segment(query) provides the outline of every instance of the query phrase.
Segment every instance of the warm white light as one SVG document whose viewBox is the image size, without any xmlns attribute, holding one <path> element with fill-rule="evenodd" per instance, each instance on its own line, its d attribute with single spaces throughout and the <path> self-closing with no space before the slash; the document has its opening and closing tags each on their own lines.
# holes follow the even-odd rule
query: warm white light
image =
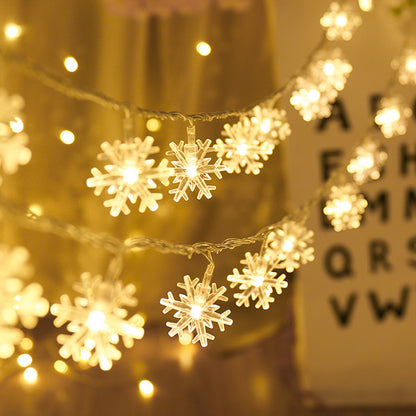
<svg viewBox="0 0 416 416">
<path fill-rule="evenodd" d="M 162 124 L 159 119 L 152 118 L 146 121 L 146 127 L 149 131 L 154 132 L 159 131 L 161 128 Z"/>
<path fill-rule="evenodd" d="M 139 383 L 139 390 L 142 397 L 147 398 L 151 398 L 154 394 L 154 385 L 148 380 L 141 380 Z"/>
<path fill-rule="evenodd" d="M 33 347 L 33 341 L 29 338 L 26 337 L 22 339 L 20 343 L 20 348 L 21 348 L 26 351 L 28 351 L 32 349 Z"/>
<path fill-rule="evenodd" d="M 262 274 L 258 274 L 258 275 L 253 276 L 253 282 L 254 286 L 259 287 L 263 285 L 264 280 L 264 276 Z"/>
<path fill-rule="evenodd" d="M 316 89 L 311 89 L 308 93 L 308 98 L 311 102 L 315 102 L 319 100 L 320 96 L 320 92 Z"/>
<path fill-rule="evenodd" d="M 245 144 L 240 144 L 238 145 L 237 146 L 237 153 L 242 156 L 247 155 L 248 146 Z"/>
<path fill-rule="evenodd" d="M 206 56 L 210 54 L 211 52 L 211 47 L 208 43 L 204 42 L 200 42 L 196 45 L 196 49 L 199 54 L 203 56 Z"/>
<path fill-rule="evenodd" d="M 71 56 L 69 56 L 64 59 L 64 65 L 67 71 L 70 72 L 75 72 L 78 68 L 78 64 L 77 60 L 73 57 Z"/>
<path fill-rule="evenodd" d="M 66 363 L 65 362 L 61 360 L 58 360 L 54 362 L 54 367 L 55 371 L 56 371 L 62 374 L 66 373 L 68 371 L 68 367 Z"/>
<path fill-rule="evenodd" d="M 192 305 L 191 312 L 190 311 L 190 316 L 194 319 L 200 319 L 203 308 L 201 306 L 197 305 Z"/>
<path fill-rule="evenodd" d="M 28 367 L 32 362 L 33 361 L 31 355 L 30 355 L 26 353 L 18 356 L 17 361 L 18 365 L 22 367 Z"/>
<path fill-rule="evenodd" d="M 379 114 L 375 117 L 375 122 L 380 125 L 384 124 L 388 124 L 396 122 L 400 119 L 400 115 L 399 111 L 395 108 L 389 108 L 391 109 L 387 109 Z"/>
<path fill-rule="evenodd" d="M 9 124 L 11 129 L 14 133 L 18 133 L 22 132 L 24 128 L 24 124 L 22 120 L 19 117 L 15 117 Z"/>
<path fill-rule="evenodd" d="M 271 127 L 271 123 L 269 119 L 267 119 L 262 122 L 260 126 L 260 130 L 264 133 L 268 133 L 270 131 Z"/>
<path fill-rule="evenodd" d="M 75 136 L 73 132 L 68 130 L 64 130 L 60 133 L 59 137 L 62 143 L 69 145 L 70 144 L 74 143 L 75 139 Z"/>
<path fill-rule="evenodd" d="M 138 179 L 139 174 L 139 170 L 136 168 L 132 166 L 129 166 L 125 168 L 123 172 L 123 180 L 128 184 L 134 184 Z"/>
<path fill-rule="evenodd" d="M 373 0 L 359 0 L 359 6 L 363 11 L 367 12 L 371 10 L 372 10 L 373 6 Z"/>
<path fill-rule="evenodd" d="M 292 238 L 287 238 L 282 245 L 282 250 L 286 252 L 291 252 L 294 246 L 294 242 Z"/>
<path fill-rule="evenodd" d="M 80 353 L 80 357 L 81 361 L 85 361 L 85 362 L 89 360 L 91 356 L 91 352 L 87 349 L 85 348 L 81 348 Z"/>
<path fill-rule="evenodd" d="M 43 214 L 43 208 L 38 204 L 34 203 L 29 206 L 29 210 L 36 215 L 39 216 Z"/>
<path fill-rule="evenodd" d="M 29 367 L 24 371 L 23 376 L 26 382 L 31 383 L 32 383 L 36 382 L 38 375 L 37 371 L 32 367 Z"/>
<path fill-rule="evenodd" d="M 95 310 L 91 312 L 90 313 L 86 322 L 86 323 L 90 330 L 95 331 L 105 330 L 107 327 L 105 320 L 106 318 L 105 314 L 101 311 L 97 310 Z"/>
<path fill-rule="evenodd" d="M 335 200 L 334 203 L 338 212 L 339 213 L 351 211 L 352 205 L 349 201 L 343 200 Z"/>
<path fill-rule="evenodd" d="M 197 176 L 197 169 L 195 165 L 190 165 L 186 167 L 186 171 L 188 176 L 189 177 L 193 178 Z"/>
<path fill-rule="evenodd" d="M 21 26 L 13 23 L 6 25 L 4 31 L 5 35 L 9 40 L 13 40 L 18 38 L 22 34 L 22 30 Z"/>
<path fill-rule="evenodd" d="M 326 75 L 329 76 L 333 75 L 335 70 L 334 64 L 330 62 L 326 62 L 324 65 L 323 70 Z"/>
<path fill-rule="evenodd" d="M 406 69 L 410 72 L 416 72 L 416 59 L 412 57 L 413 58 L 408 58 L 406 61 Z"/>
<path fill-rule="evenodd" d="M 336 18 L 336 25 L 340 27 L 345 27 L 347 23 L 347 18 L 345 14 L 339 14 Z"/>
<path fill-rule="evenodd" d="M 373 167 L 374 163 L 374 159 L 372 157 L 368 156 L 369 157 L 359 157 L 358 160 L 358 164 L 363 167 L 368 169 L 372 167 Z"/>
<path fill-rule="evenodd" d="M 179 337 L 179 341 L 181 345 L 185 346 L 191 344 L 193 337 L 193 335 L 189 332 L 182 332 L 181 336 Z"/>
</svg>

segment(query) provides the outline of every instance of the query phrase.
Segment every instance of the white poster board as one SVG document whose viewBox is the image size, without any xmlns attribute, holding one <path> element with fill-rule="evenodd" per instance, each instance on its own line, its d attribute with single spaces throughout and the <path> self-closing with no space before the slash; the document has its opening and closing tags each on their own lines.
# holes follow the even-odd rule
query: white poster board
<svg viewBox="0 0 416 416">
<path fill-rule="evenodd" d="M 416 124 L 413 116 L 406 135 L 383 140 L 389 157 L 382 179 L 360 188 L 370 202 L 364 222 L 358 230 L 338 232 L 323 225 L 321 207 L 315 206 L 306 225 L 315 232 L 316 261 L 300 267 L 297 275 L 296 301 L 297 355 L 302 388 L 309 391 L 326 405 L 403 405 L 416 404 Z M 288 96 L 284 104 L 294 133 L 287 141 L 287 159 L 289 190 L 294 208 L 310 197 L 323 182 L 325 171 L 342 161 L 342 155 L 347 152 L 363 137 L 372 117 L 372 97 L 383 92 L 391 72 L 390 62 L 400 49 L 402 37 L 397 20 L 385 7 L 379 7 L 369 14 L 363 14 L 363 23 L 350 42 L 339 43 L 354 69 L 345 89 L 340 95 L 342 115 L 348 125 L 347 129 L 341 117 L 330 119 L 320 131 L 317 121 L 306 123 L 288 103 Z M 292 0 L 275 2 L 278 37 L 276 47 L 279 59 L 278 74 L 282 83 L 300 67 L 323 33 L 318 21 L 328 7 L 329 1 Z M 412 94 L 416 99 L 416 87 L 408 87 Z"/>
</svg>

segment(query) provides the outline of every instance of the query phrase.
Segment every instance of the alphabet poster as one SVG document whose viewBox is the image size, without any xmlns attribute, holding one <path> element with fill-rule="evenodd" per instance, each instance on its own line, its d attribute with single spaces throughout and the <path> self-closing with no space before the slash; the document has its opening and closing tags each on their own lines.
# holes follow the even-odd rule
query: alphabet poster
<svg viewBox="0 0 416 416">
<path fill-rule="evenodd" d="M 296 350 L 299 374 L 303 388 L 327 405 L 416 405 L 416 118 L 415 114 L 416 86 L 399 87 L 398 92 L 405 96 L 413 110 L 406 135 L 385 139 L 380 131 L 374 130 L 373 136 L 380 140 L 389 155 L 381 179 L 362 185 L 361 190 L 369 202 L 362 225 L 356 230 L 336 232 L 327 223 L 320 204 L 313 207 L 306 225 L 314 231 L 315 261 L 300 267 L 294 283 L 296 294 Z M 285 143 L 291 209 L 310 198 L 315 190 L 322 185 L 332 170 L 341 164 L 372 124 L 377 103 L 392 75 L 391 60 L 399 54 L 403 40 L 401 20 L 392 14 L 386 1 L 370 13 L 362 13 L 363 23 L 350 41 L 337 43 L 354 68 L 334 107 L 332 118 L 307 122 L 287 102 L 281 104 L 287 111 L 293 134 Z M 276 42 L 278 78 L 282 84 L 302 65 L 323 34 L 318 20 L 330 5 L 328 1 L 293 0 L 276 2 Z"/>
</svg>

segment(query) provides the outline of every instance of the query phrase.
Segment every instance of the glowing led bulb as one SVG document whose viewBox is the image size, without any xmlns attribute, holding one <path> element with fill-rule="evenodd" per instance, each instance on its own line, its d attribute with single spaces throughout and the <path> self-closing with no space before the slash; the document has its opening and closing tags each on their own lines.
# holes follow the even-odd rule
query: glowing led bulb
<svg viewBox="0 0 416 416">
<path fill-rule="evenodd" d="M 139 383 L 139 390 L 142 397 L 147 398 L 151 398 L 154 394 L 154 385 L 148 380 L 141 380 Z"/>
<path fill-rule="evenodd" d="M 260 125 L 260 130 L 264 133 L 268 133 L 270 131 L 271 127 L 271 121 L 269 120 L 264 120 Z"/>
<path fill-rule="evenodd" d="M 74 57 L 70 56 L 69 56 L 64 59 L 64 65 L 67 71 L 69 72 L 73 72 L 77 71 L 78 67 L 78 63 L 76 59 Z"/>
<path fill-rule="evenodd" d="M 408 58 L 406 62 L 406 69 L 410 72 L 416 72 L 416 59 L 414 58 Z"/>
<path fill-rule="evenodd" d="M 308 92 L 308 99 L 312 102 L 316 102 L 320 97 L 320 93 L 317 89 L 313 89 Z"/>
<path fill-rule="evenodd" d="M 27 367 L 23 374 L 25 381 L 31 384 L 37 381 L 38 374 L 36 370 L 32 367 L 29 367 L 28 369 Z"/>
<path fill-rule="evenodd" d="M 20 343 L 20 346 L 23 350 L 28 351 L 32 349 L 33 347 L 33 341 L 29 338 L 26 337 L 22 339 Z"/>
<path fill-rule="evenodd" d="M 258 288 L 263 285 L 264 281 L 264 275 L 260 274 L 255 274 L 253 277 L 253 285 Z M 261 271 L 260 272 L 261 274 Z"/>
<path fill-rule="evenodd" d="M 361 10 L 367 12 L 372 10 L 373 6 L 373 0 L 359 0 L 359 6 Z"/>
<path fill-rule="evenodd" d="M 70 144 L 74 143 L 75 139 L 75 136 L 73 132 L 68 130 L 62 130 L 60 133 L 59 137 L 62 143 L 69 145 Z"/>
<path fill-rule="evenodd" d="M 191 333 L 187 331 L 184 331 L 179 337 L 179 341 L 181 345 L 186 346 L 190 344 L 191 344 L 192 340 L 193 337 Z"/>
<path fill-rule="evenodd" d="M 201 306 L 197 305 L 192 305 L 190 314 L 193 319 L 200 319 L 203 308 Z"/>
<path fill-rule="evenodd" d="M 416 85 L 416 47 L 408 47 L 403 49 L 401 53 L 398 57 L 394 58 L 391 64 L 392 68 L 397 71 L 397 75 L 399 82 L 403 85 L 411 84 Z"/>
<path fill-rule="evenodd" d="M 15 117 L 9 124 L 11 129 L 14 133 L 18 133 L 22 132 L 24 128 L 24 124 L 22 120 L 19 117 Z"/>
<path fill-rule="evenodd" d="M 154 132 L 159 131 L 161 128 L 162 124 L 160 121 L 160 120 L 153 118 L 149 119 L 148 119 L 146 123 L 146 127 L 149 131 Z"/>
<path fill-rule="evenodd" d="M 197 167 L 194 165 L 190 165 L 186 167 L 186 169 L 187 175 L 191 178 L 192 178 L 196 177 L 198 173 L 197 171 Z"/>
<path fill-rule="evenodd" d="M 337 26 L 341 27 L 345 27 L 347 23 L 347 18 L 345 14 L 340 14 L 336 17 L 335 21 Z"/>
<path fill-rule="evenodd" d="M 126 183 L 131 185 L 138 181 L 139 175 L 139 170 L 136 168 L 132 166 L 129 166 L 125 168 L 123 172 L 123 179 Z"/>
<path fill-rule="evenodd" d="M 80 351 L 80 360 L 86 362 L 91 358 L 91 353 L 88 349 L 84 348 L 81 348 Z"/>
<path fill-rule="evenodd" d="M 56 360 L 54 363 L 54 369 L 59 373 L 63 374 L 67 372 L 68 371 L 68 367 L 66 363 L 64 361 L 60 360 Z"/>
<path fill-rule="evenodd" d="M 335 68 L 333 63 L 329 62 L 328 62 L 324 64 L 323 70 L 325 74 L 329 76 L 334 74 Z"/>
<path fill-rule="evenodd" d="M 31 355 L 30 355 L 26 353 L 18 356 L 17 361 L 18 365 L 22 367 L 28 367 L 32 362 L 33 361 Z"/>
<path fill-rule="evenodd" d="M 294 242 L 293 238 L 288 237 L 283 243 L 282 246 L 282 250 L 286 252 L 291 252 L 293 250 L 294 246 Z"/>
<path fill-rule="evenodd" d="M 247 144 L 241 143 L 243 144 L 238 144 L 236 148 L 237 148 L 237 153 L 242 156 L 243 156 L 247 155 L 247 151 L 248 147 Z"/>
<path fill-rule="evenodd" d="M 4 29 L 5 36 L 10 40 L 14 40 L 21 36 L 22 32 L 22 29 L 20 25 L 12 23 L 11 23 L 7 25 L 6 25 Z"/>
<path fill-rule="evenodd" d="M 211 52 L 211 47 L 208 43 L 201 41 L 196 45 L 196 49 L 198 53 L 202 56 L 208 56 Z"/>
<path fill-rule="evenodd" d="M 86 322 L 86 324 L 89 328 L 92 331 L 96 331 L 105 330 L 107 327 L 106 322 L 106 318 L 105 314 L 101 311 L 97 310 L 91 311 Z"/>
</svg>

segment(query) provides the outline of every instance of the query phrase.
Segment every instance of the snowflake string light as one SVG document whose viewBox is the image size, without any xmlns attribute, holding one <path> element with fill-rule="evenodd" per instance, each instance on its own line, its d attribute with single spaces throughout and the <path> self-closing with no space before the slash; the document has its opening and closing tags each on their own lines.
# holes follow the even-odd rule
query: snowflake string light
<svg viewBox="0 0 416 416">
<path fill-rule="evenodd" d="M 287 288 L 288 284 L 285 280 L 286 275 L 282 274 L 276 279 L 277 272 L 273 272 L 273 265 L 270 261 L 269 257 L 255 253 L 254 256 L 247 252 L 244 259 L 239 262 L 247 267 L 240 273 L 237 268 L 233 268 L 233 275 L 228 275 L 227 279 L 231 282 L 231 289 L 238 285 L 241 292 L 233 295 L 237 300 L 237 306 L 245 305 L 247 308 L 250 303 L 250 297 L 253 301 L 257 299 L 255 306 L 257 308 L 269 309 L 269 304 L 274 302 L 274 298 L 271 296 L 274 288 L 277 294 L 281 294 L 283 288 Z"/>
<path fill-rule="evenodd" d="M 360 16 L 352 10 L 351 5 L 345 2 L 341 4 L 337 2 L 332 2 L 330 5 L 329 10 L 324 14 L 320 20 L 321 26 L 326 29 L 326 36 L 329 41 L 339 40 L 343 40 L 347 41 L 351 39 L 354 32 L 361 24 L 362 20 Z"/>
<path fill-rule="evenodd" d="M 260 142 L 268 142 L 274 146 L 286 139 L 291 134 L 291 130 L 289 124 L 286 119 L 286 111 L 277 109 L 259 106 L 253 108 L 254 117 L 251 117 L 251 122 L 258 128 L 258 137 Z"/>
<path fill-rule="evenodd" d="M 179 183 L 178 187 L 168 192 L 174 194 L 174 199 L 177 203 L 181 198 L 188 201 L 188 196 L 186 192 L 189 188 L 192 192 L 197 187 L 199 191 L 196 199 L 201 199 L 204 195 L 207 199 L 212 197 L 211 191 L 217 188 L 212 185 L 207 185 L 206 181 L 211 179 L 210 174 L 215 174 L 217 178 L 222 179 L 221 171 L 226 169 L 225 165 L 221 165 L 222 161 L 220 157 L 214 164 L 210 164 L 211 158 L 205 157 L 207 153 L 214 150 L 211 146 L 211 140 L 207 140 L 203 143 L 200 139 L 195 142 L 195 127 L 188 128 L 188 145 L 181 141 L 178 146 L 174 143 L 170 143 L 171 151 L 166 154 L 176 156 L 177 160 L 171 163 L 175 166 L 174 171 L 175 177 L 172 183 Z"/>
<path fill-rule="evenodd" d="M 412 110 L 403 103 L 401 98 L 397 96 L 385 97 L 380 100 L 380 108 L 377 112 L 375 118 L 375 123 L 380 126 L 381 131 L 386 138 L 390 138 L 396 135 L 404 135 L 407 130 L 408 120 L 412 114 Z"/>
<path fill-rule="evenodd" d="M 368 204 L 364 197 L 360 194 L 357 185 L 350 183 L 337 186 L 332 186 L 330 191 L 329 198 L 323 210 L 324 214 L 328 217 L 335 231 L 340 231 L 350 229 L 358 228 L 360 225 L 361 218 L 364 211 Z"/>
<path fill-rule="evenodd" d="M 22 280 L 31 276 L 33 270 L 29 263 L 29 253 L 24 247 L 16 247 L 11 249 L 5 246 L 0 246 L 0 262 L 1 266 L 0 275 L 0 358 L 9 358 L 13 353 L 16 345 L 23 337 L 23 332 L 19 329 L 14 327 L 20 322 L 26 328 L 31 329 L 35 327 L 39 318 L 47 314 L 49 307 L 48 301 L 42 297 L 43 290 L 41 285 L 37 283 L 32 283 L 26 286 Z"/>
<path fill-rule="evenodd" d="M 270 258 L 275 268 L 284 269 L 291 273 L 301 265 L 314 260 L 314 248 L 311 247 L 313 235 L 313 231 L 309 230 L 301 224 L 295 221 L 290 220 L 285 222 L 278 228 L 269 234 L 266 241 L 266 252 Z"/>
<path fill-rule="evenodd" d="M 73 285 L 74 289 L 83 296 L 76 297 L 73 306 L 68 295 L 62 295 L 60 299 L 61 303 L 52 305 L 51 313 L 57 317 L 54 321 L 55 326 L 60 327 L 68 321 L 67 329 L 72 335 L 61 334 L 56 338 L 62 346 L 59 351 L 60 355 L 64 358 L 72 357 L 76 361 L 81 360 L 83 351 L 88 351 L 88 363 L 92 366 L 99 365 L 102 370 L 111 370 L 113 361 L 121 359 L 121 352 L 115 347 L 121 337 L 126 348 L 132 348 L 135 339 L 142 339 L 144 332 L 143 328 L 144 320 L 141 315 L 136 314 L 127 320 L 128 311 L 123 306 L 134 307 L 138 302 L 133 296 L 135 289 L 133 284 L 123 285 L 120 281 L 110 282 L 104 281 L 100 275 L 93 276 L 89 273 L 82 273 L 81 282 Z"/>
<path fill-rule="evenodd" d="M 346 81 L 352 70 L 351 64 L 343 57 L 342 50 L 339 48 L 335 48 L 330 50 L 322 50 L 317 53 L 309 66 L 308 70 L 312 79 L 318 84 L 325 84 L 325 90 L 332 88 L 338 91 L 342 91 L 344 89 Z"/>
<path fill-rule="evenodd" d="M 227 297 L 223 295 L 227 289 L 223 286 L 218 289 L 215 283 L 210 284 L 213 270 L 213 266 L 209 265 L 205 273 L 203 281 L 199 283 L 198 277 L 192 280 L 189 275 L 184 276 L 184 283 L 177 283 L 178 287 L 185 290 L 187 294 L 180 294 L 180 300 L 175 300 L 171 292 L 168 293 L 168 298 L 161 299 L 160 303 L 165 306 L 163 313 L 167 313 L 172 310 L 176 311 L 173 317 L 178 318 L 178 322 L 168 322 L 167 326 L 171 328 L 168 334 L 172 337 L 177 335 L 181 338 L 186 329 L 191 333 L 196 330 L 196 335 L 191 342 L 195 343 L 199 341 L 203 347 L 207 346 L 207 341 L 216 338 L 211 334 L 207 332 L 207 328 L 213 328 L 213 322 L 217 323 L 221 331 L 225 331 L 225 325 L 231 325 L 232 321 L 228 316 L 231 311 L 227 310 L 222 313 L 218 313 L 219 306 L 215 304 L 218 301 L 227 301 Z"/>
<path fill-rule="evenodd" d="M 291 96 L 290 102 L 299 112 L 305 121 L 310 121 L 319 118 L 325 118 L 331 116 L 331 104 L 335 99 L 337 95 L 337 91 L 332 87 L 328 89 L 323 83 L 319 84 L 307 78 L 299 77 L 296 80 L 296 84 Z"/>
<path fill-rule="evenodd" d="M 245 169 L 245 174 L 259 174 L 263 164 L 259 159 L 267 160 L 269 155 L 273 153 L 274 145 L 266 141 L 260 140 L 257 126 L 253 124 L 249 118 L 247 117 L 232 125 L 228 124 L 223 125 L 225 130 L 221 134 L 226 137 L 224 141 L 218 138 L 214 147 L 218 153 L 218 157 L 222 157 L 226 158 L 223 162 L 228 172 L 241 173 L 240 167 Z"/>
<path fill-rule="evenodd" d="M 169 185 L 169 178 L 172 174 L 172 168 L 167 167 L 168 159 L 163 159 L 158 166 L 154 168 L 155 159 L 148 159 L 149 155 L 157 153 L 160 149 L 153 145 L 153 138 L 148 136 L 143 140 L 137 137 L 128 142 L 115 141 L 112 146 L 109 142 L 102 143 L 101 148 L 103 152 L 97 156 L 99 160 L 109 160 L 110 164 L 103 166 L 107 174 L 94 167 L 91 171 L 93 177 L 87 179 L 87 187 L 95 187 L 94 194 L 99 196 L 107 186 L 109 195 L 115 195 L 114 198 L 105 201 L 103 206 L 111 208 L 110 215 L 117 216 L 122 212 L 129 215 L 130 210 L 127 204 L 128 199 L 133 204 L 140 198 L 139 212 L 144 212 L 147 208 L 154 212 L 158 207 L 158 200 L 162 199 L 162 193 L 152 192 L 156 187 L 155 180 L 159 180 L 163 185 Z"/>
<path fill-rule="evenodd" d="M 388 156 L 386 152 L 381 148 L 380 144 L 370 137 L 368 137 L 354 150 L 354 156 L 350 161 L 347 167 L 347 171 L 353 176 L 355 182 L 359 185 L 363 184 L 369 179 L 375 180 L 379 179 L 381 173 L 380 172 L 386 161 Z"/>
<path fill-rule="evenodd" d="M 24 126 L 22 119 L 21 111 L 24 106 L 24 101 L 22 97 L 18 95 L 9 95 L 6 90 L 0 88 L 0 164 L 3 170 L 7 174 L 13 174 L 17 172 L 19 166 L 27 164 L 31 158 L 31 150 L 26 146 L 29 140 L 27 134 L 23 132 Z"/>
<path fill-rule="evenodd" d="M 397 58 L 393 59 L 391 64 L 392 68 L 396 70 L 399 82 L 403 85 L 407 85 L 409 84 L 416 85 L 416 48 L 409 48 L 404 49 L 402 53 Z"/>
</svg>

